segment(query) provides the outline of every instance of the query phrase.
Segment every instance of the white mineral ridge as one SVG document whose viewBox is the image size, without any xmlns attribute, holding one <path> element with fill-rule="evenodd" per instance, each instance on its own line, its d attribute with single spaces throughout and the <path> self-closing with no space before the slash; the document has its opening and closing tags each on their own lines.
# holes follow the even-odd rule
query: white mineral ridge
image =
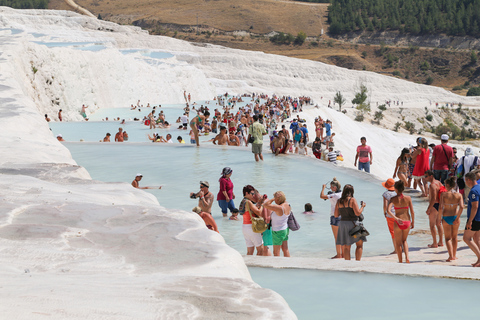
<svg viewBox="0 0 480 320">
<path fill-rule="evenodd" d="M 117 42 L 111 34 L 118 33 L 119 43 L 128 43 L 128 39 L 142 38 L 147 43 L 148 36 L 138 29 L 118 26 L 68 12 L 44 11 L 20 11 L 0 7 L 0 214 L 0 319 L 38 319 L 48 317 L 52 319 L 297 319 L 284 299 L 275 292 L 260 287 L 252 281 L 241 255 L 225 244 L 221 235 L 207 229 L 197 214 L 178 210 L 166 211 L 153 196 L 124 183 L 103 183 L 92 180 L 85 169 L 77 166 L 67 149 L 52 136 L 44 119 L 44 113 L 53 111 L 51 99 L 59 96 L 67 119 L 78 119 L 79 103 L 97 101 L 98 108 L 117 103 L 122 106 L 155 87 L 162 86 L 157 98 L 175 101 L 183 92 L 182 78 L 193 90 L 207 90 L 205 96 L 212 96 L 214 91 L 201 71 L 183 62 L 176 62 L 160 76 L 149 76 L 155 73 L 148 65 L 123 56 L 117 49 L 108 49 L 98 53 L 82 52 L 64 48 L 50 49 L 31 42 L 33 36 L 27 32 L 37 32 L 62 37 L 71 41 L 108 39 Z M 114 32 L 95 31 L 98 27 L 113 28 Z M 24 30 L 15 35 L 11 28 Z M 34 76 L 32 66 L 39 69 Z M 52 85 L 47 84 L 46 79 L 52 80 Z"/>
<path fill-rule="evenodd" d="M 91 180 L 87 171 L 77 165 L 66 148 L 53 137 L 44 119 L 46 113 L 55 121 L 58 109 L 62 107 L 64 119 L 68 121 L 81 120 L 80 110 L 82 103 L 89 106 L 87 114 L 104 107 L 126 107 L 140 99 L 144 104 L 184 103 L 183 91 L 191 92 L 193 100 L 208 100 L 227 91 L 233 94 L 260 92 L 279 95 L 310 96 L 321 108 L 308 108 L 300 115 L 307 120 L 310 132 L 314 134 L 312 122 L 317 115 L 333 120 L 336 149 L 342 150 L 345 160 L 341 165 L 351 168 L 360 136 L 366 136 L 374 154 L 373 174 L 382 179 L 392 176 L 395 161 L 402 147 L 414 144 L 415 137 L 356 122 L 349 117 L 326 106 L 338 90 L 350 101 L 361 82 L 369 88 L 371 104 L 388 100 L 402 100 L 405 108 L 423 108 L 432 102 L 457 103 L 478 108 L 480 99 L 460 96 L 439 88 L 417 84 L 369 72 L 353 71 L 312 61 L 188 42 L 160 36 L 152 36 L 138 28 L 101 21 L 66 11 L 15 10 L 0 6 L 0 202 L 0 293 L 2 318 L 15 319 L 53 318 L 178 319 L 255 319 L 294 319 L 295 315 L 280 296 L 253 283 L 240 254 L 226 245 L 221 236 L 206 229 L 201 219 L 193 213 L 174 211 L 168 212 L 159 206 L 155 198 L 126 184 L 103 183 Z M 96 52 L 64 47 L 48 48 L 34 41 L 85 42 L 104 45 L 106 49 Z M 121 49 L 135 49 L 170 52 L 174 57 L 153 61 L 138 53 L 124 55 Z"/>
</svg>

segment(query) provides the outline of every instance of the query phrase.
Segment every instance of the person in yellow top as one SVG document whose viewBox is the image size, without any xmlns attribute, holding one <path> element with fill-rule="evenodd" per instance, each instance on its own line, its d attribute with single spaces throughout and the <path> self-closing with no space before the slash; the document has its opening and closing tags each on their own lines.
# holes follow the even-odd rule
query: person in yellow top
<svg viewBox="0 0 480 320">
<path fill-rule="evenodd" d="M 181 136 L 178 136 L 177 139 L 178 143 L 183 144 L 185 144 L 185 142 Z"/>
</svg>

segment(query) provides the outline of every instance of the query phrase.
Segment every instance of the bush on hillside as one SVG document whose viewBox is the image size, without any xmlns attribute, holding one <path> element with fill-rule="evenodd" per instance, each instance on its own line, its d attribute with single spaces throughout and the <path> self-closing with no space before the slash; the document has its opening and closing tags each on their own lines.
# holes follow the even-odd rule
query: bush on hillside
<svg viewBox="0 0 480 320">
<path fill-rule="evenodd" d="M 470 88 L 467 93 L 467 96 L 480 96 L 480 87 L 473 87 L 475 88 Z"/>
<path fill-rule="evenodd" d="M 274 35 L 275 36 L 270 37 L 270 41 L 274 43 L 275 44 L 281 45 L 282 44 L 291 44 L 295 39 L 295 37 L 289 33 L 285 34 L 282 32 L 280 32 Z"/>
<path fill-rule="evenodd" d="M 294 41 L 294 44 L 297 45 L 302 45 L 305 41 L 307 37 L 306 33 L 302 31 L 300 31 L 297 35 L 297 36 Z"/>
<path fill-rule="evenodd" d="M 0 0 L 0 6 L 6 6 L 18 9 L 47 9 L 48 7 L 48 0 Z"/>
</svg>

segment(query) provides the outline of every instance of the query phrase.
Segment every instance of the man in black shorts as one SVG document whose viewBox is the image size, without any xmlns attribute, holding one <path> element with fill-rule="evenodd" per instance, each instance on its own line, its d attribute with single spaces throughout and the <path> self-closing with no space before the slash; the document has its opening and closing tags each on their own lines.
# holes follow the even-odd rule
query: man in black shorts
<svg viewBox="0 0 480 320">
<path fill-rule="evenodd" d="M 480 209 L 479 205 L 480 191 L 480 185 L 476 181 L 476 176 L 474 172 L 469 172 L 464 177 L 466 185 L 471 188 L 471 190 L 468 196 L 467 221 L 464 233 L 463 239 L 470 249 L 474 252 L 477 257 L 477 261 L 471 265 L 474 267 L 480 267 Z"/>
</svg>

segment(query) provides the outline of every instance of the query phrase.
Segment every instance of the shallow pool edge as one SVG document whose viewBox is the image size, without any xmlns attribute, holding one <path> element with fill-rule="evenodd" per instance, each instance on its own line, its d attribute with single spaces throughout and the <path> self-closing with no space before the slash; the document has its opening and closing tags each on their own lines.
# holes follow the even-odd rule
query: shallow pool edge
<svg viewBox="0 0 480 320">
<path fill-rule="evenodd" d="M 414 263 L 408 264 L 395 262 L 377 261 L 354 261 L 356 260 L 347 261 L 340 259 L 310 258 L 299 258 L 292 257 L 288 258 L 280 257 L 269 257 L 243 256 L 245 263 L 248 267 L 255 267 L 281 269 L 304 269 L 328 271 L 362 272 L 397 275 L 442 278 L 460 279 L 465 280 L 480 280 L 480 269 L 461 266 L 449 266 Z"/>
</svg>

